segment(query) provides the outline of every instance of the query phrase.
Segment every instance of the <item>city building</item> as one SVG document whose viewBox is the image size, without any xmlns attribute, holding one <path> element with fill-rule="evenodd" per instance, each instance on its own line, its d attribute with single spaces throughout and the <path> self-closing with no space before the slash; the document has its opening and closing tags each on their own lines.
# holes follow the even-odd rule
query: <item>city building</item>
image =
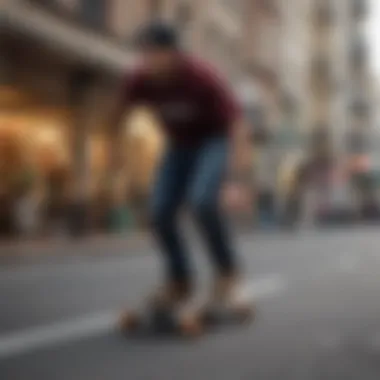
<svg viewBox="0 0 380 380">
<path fill-rule="evenodd" d="M 4 30 L 0 38 L 0 53 L 3 58 L 0 63 L 0 128 L 8 140 L 17 139 L 29 142 L 28 160 L 44 182 L 52 172 L 71 172 L 69 193 L 78 201 L 83 202 L 93 198 L 100 187 L 112 180 L 113 193 L 124 193 L 123 186 L 116 180 L 121 172 L 126 170 L 124 159 L 131 162 L 130 155 L 122 153 L 132 137 L 119 138 L 114 128 L 106 123 L 113 96 L 119 90 L 120 80 L 134 63 L 134 56 L 131 44 L 134 32 L 143 22 L 157 18 L 168 19 L 178 26 L 185 35 L 187 47 L 196 54 L 213 62 L 232 84 L 241 76 L 241 42 L 243 30 L 242 23 L 245 7 L 245 1 L 211 1 L 207 6 L 200 0 L 187 1 L 183 0 L 142 1 L 128 0 L 22 0 L 7 2 L 3 10 Z M 140 159 L 140 163 L 147 161 L 147 170 L 151 172 L 151 161 L 158 152 L 158 148 L 146 152 L 147 159 Z M 159 147 L 159 139 L 151 127 L 141 127 L 145 131 L 149 130 L 150 144 Z M 140 116 L 138 124 L 150 123 L 149 118 Z M 132 133 L 134 139 L 139 134 Z"/>
<path fill-rule="evenodd" d="M 309 124 L 311 128 L 323 128 L 329 131 L 336 151 L 343 157 L 354 150 L 363 150 L 365 146 L 365 135 L 369 132 L 372 122 L 371 100 L 372 96 L 370 69 L 368 59 L 368 47 L 365 40 L 364 31 L 364 23 L 369 13 L 368 1 L 356 0 L 348 1 L 317 1 L 312 4 L 311 14 L 314 20 L 312 32 L 311 67 L 312 112 Z"/>
</svg>

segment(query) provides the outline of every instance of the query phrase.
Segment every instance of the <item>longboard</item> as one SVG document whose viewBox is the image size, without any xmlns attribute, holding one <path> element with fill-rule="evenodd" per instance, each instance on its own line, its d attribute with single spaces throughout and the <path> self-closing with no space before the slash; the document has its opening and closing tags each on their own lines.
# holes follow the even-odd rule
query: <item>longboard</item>
<svg viewBox="0 0 380 380">
<path fill-rule="evenodd" d="M 196 338 L 203 334 L 203 322 L 199 313 L 189 313 L 180 315 L 173 310 L 167 309 L 157 309 L 140 312 L 128 311 L 123 313 L 119 321 L 120 330 L 124 333 L 130 335 L 138 335 L 146 333 L 155 335 L 176 336 L 191 338 Z"/>
<path fill-rule="evenodd" d="M 233 325 L 243 325 L 248 324 L 254 321 L 256 317 L 256 310 L 254 305 L 248 304 L 239 305 L 227 307 L 219 307 L 210 305 L 206 305 L 203 309 L 201 313 L 201 317 L 203 325 L 207 328 L 220 326 Z"/>
<path fill-rule="evenodd" d="M 205 331 L 219 326 L 234 325 L 244 325 L 248 324 L 254 320 L 256 316 L 256 311 L 253 305 L 244 305 L 226 308 L 217 308 L 207 304 L 195 310 L 180 314 L 171 309 L 158 309 L 139 312 L 124 312 L 121 316 L 119 323 L 120 330 L 127 335 L 135 335 L 148 334 L 170 336 L 176 336 L 190 338 L 197 338 L 205 333 Z"/>
</svg>

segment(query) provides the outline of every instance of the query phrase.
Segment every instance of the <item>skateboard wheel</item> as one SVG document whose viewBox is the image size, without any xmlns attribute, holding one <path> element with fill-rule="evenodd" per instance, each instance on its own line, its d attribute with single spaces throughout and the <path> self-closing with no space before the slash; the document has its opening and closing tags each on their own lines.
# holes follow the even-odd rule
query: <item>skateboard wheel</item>
<svg viewBox="0 0 380 380">
<path fill-rule="evenodd" d="M 236 312 L 239 319 L 242 323 L 248 323 L 255 319 L 255 308 L 251 306 L 245 305 L 237 307 Z"/>
<path fill-rule="evenodd" d="M 191 338 L 196 338 L 202 335 L 203 331 L 203 326 L 200 319 L 194 316 L 190 316 L 192 317 L 186 317 L 182 318 L 179 322 L 179 328 L 180 332 L 184 337 Z"/>
<path fill-rule="evenodd" d="M 208 325 L 213 323 L 218 319 L 212 309 L 205 308 L 207 309 L 202 310 L 201 315 L 201 319 L 204 324 Z"/>
<path fill-rule="evenodd" d="M 125 332 L 132 331 L 136 330 L 140 325 L 140 320 L 138 315 L 134 313 L 126 312 L 121 315 L 119 322 L 119 326 L 121 330 Z"/>
</svg>

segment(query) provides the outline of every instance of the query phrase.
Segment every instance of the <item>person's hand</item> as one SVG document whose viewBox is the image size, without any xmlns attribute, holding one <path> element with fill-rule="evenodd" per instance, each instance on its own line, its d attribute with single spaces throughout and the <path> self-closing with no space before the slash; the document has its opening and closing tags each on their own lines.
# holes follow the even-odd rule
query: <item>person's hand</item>
<svg viewBox="0 0 380 380">
<path fill-rule="evenodd" d="M 221 200 L 222 206 L 225 210 L 235 212 L 242 212 L 246 211 L 249 204 L 250 199 L 249 194 L 247 187 L 240 183 L 235 181 L 236 182 L 229 182 L 225 184 L 222 190 L 221 196 Z"/>
<path fill-rule="evenodd" d="M 229 173 L 234 177 L 240 178 L 247 173 L 250 169 L 252 165 L 252 147 L 250 141 L 248 137 L 248 129 L 246 125 L 243 121 L 239 121 L 235 127 L 231 140 L 230 158 L 229 165 Z"/>
<path fill-rule="evenodd" d="M 235 152 L 232 152 L 229 163 L 228 174 L 229 178 L 233 178 L 239 180 L 243 180 L 248 177 L 249 177 L 252 170 L 252 165 L 251 152 L 245 146 L 245 152 L 243 146 L 240 151 L 237 146 Z"/>
</svg>

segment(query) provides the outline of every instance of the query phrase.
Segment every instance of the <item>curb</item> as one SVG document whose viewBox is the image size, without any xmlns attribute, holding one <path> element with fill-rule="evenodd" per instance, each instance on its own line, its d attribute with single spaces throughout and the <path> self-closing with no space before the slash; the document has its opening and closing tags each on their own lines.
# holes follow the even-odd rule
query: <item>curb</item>
<svg viewBox="0 0 380 380">
<path fill-rule="evenodd" d="M 151 243 L 150 235 L 146 232 L 136 232 L 134 233 L 112 234 L 97 235 L 71 239 L 70 238 L 54 239 L 50 239 L 39 241 L 32 240 L 28 241 L 17 241 L 0 243 L 0 258 L 26 257 L 43 256 L 49 255 L 54 256 L 56 255 L 63 256 L 74 253 L 83 254 L 82 249 L 85 248 L 86 250 L 85 254 L 91 253 L 91 255 L 106 255 L 110 249 L 120 248 L 120 252 L 125 252 L 143 249 L 149 247 Z"/>
</svg>

